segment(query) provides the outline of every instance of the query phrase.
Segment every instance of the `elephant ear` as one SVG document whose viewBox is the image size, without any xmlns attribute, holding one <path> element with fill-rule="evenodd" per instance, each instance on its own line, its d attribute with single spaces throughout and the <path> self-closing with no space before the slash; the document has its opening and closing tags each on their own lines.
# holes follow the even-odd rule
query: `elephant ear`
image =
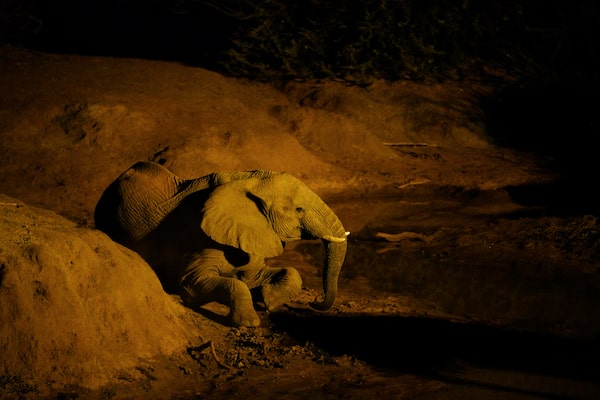
<svg viewBox="0 0 600 400">
<path fill-rule="evenodd" d="M 216 242 L 238 248 L 249 254 L 253 254 L 265 257 L 275 257 L 283 252 L 282 242 L 263 213 L 266 207 L 262 200 L 248 191 L 244 181 L 236 181 L 217 187 L 209 197 L 204 206 L 201 227 L 204 232 Z"/>
</svg>

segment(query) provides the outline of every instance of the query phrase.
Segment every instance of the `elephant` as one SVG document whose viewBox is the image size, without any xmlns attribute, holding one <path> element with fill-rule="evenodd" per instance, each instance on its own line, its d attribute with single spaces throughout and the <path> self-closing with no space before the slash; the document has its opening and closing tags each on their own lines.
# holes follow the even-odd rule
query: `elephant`
<svg viewBox="0 0 600 400">
<path fill-rule="evenodd" d="M 309 304 L 316 310 L 327 310 L 333 306 L 337 292 L 339 275 L 346 255 L 348 234 L 337 216 L 320 197 L 305 184 L 290 173 L 264 170 L 233 172 L 216 172 L 194 179 L 183 179 L 160 164 L 148 161 L 142 161 L 134 164 L 107 187 L 96 204 L 94 215 L 95 226 L 117 242 L 139 253 L 155 270 L 166 291 L 180 294 L 183 304 L 195 310 L 210 302 L 218 302 L 229 307 L 228 323 L 234 326 L 256 327 L 260 325 L 260 319 L 254 306 L 261 302 L 267 311 L 274 311 L 297 296 L 302 289 L 302 278 L 294 267 L 269 267 L 264 260 L 282 254 L 286 242 L 304 239 L 321 239 L 325 249 L 323 273 L 323 299 Z"/>
</svg>

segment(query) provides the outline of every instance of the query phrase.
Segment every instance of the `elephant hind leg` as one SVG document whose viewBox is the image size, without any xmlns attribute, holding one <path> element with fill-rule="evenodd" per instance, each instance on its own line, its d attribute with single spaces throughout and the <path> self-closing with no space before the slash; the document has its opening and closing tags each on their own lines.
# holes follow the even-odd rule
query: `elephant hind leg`
<svg viewBox="0 0 600 400">
<path fill-rule="evenodd" d="M 246 284 L 232 276 L 233 267 L 226 262 L 222 252 L 210 249 L 197 256 L 180 279 L 180 291 L 183 302 L 190 307 L 195 308 L 214 301 L 229 306 L 230 310 L 229 317 L 234 325 L 239 326 L 255 327 L 260 325 L 260 319 L 254 308 L 250 290 Z"/>
<path fill-rule="evenodd" d="M 275 273 L 269 281 L 262 286 L 262 295 L 265 306 L 268 311 L 273 311 L 299 295 L 302 289 L 302 280 L 300 275 L 296 269 L 292 268 L 282 268 L 277 272 Z"/>
<path fill-rule="evenodd" d="M 260 268 L 238 268 L 235 275 L 250 288 L 260 288 L 260 293 L 266 309 L 269 311 L 273 311 L 298 296 L 302 288 L 302 280 L 300 275 L 296 269 L 288 267 L 286 268 L 274 268 L 264 265 Z"/>
</svg>

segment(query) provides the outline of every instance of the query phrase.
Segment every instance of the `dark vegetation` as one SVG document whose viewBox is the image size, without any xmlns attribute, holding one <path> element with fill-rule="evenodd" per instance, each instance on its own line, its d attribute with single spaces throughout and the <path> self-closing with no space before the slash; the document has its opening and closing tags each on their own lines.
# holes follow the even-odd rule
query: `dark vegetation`
<svg viewBox="0 0 600 400">
<path fill-rule="evenodd" d="M 408 373 L 424 374 L 433 378 L 447 379 L 454 373 L 450 367 L 457 359 L 466 360 L 473 365 L 541 373 L 549 376 L 574 378 L 592 381 L 597 375 L 597 368 L 582 369 L 582 365 L 591 366 L 599 354 L 589 339 L 558 337 L 530 332 L 523 332 L 469 323 L 456 323 L 431 319 L 382 316 L 357 316 L 331 317 L 275 314 L 272 318 L 276 330 L 283 325 L 290 336 L 301 343 L 308 341 L 333 355 L 341 355 L 349 348 L 354 349 L 356 357 L 381 368 L 389 368 Z M 402 332 L 402 343 L 398 343 L 398 332 Z M 347 332 L 361 332 L 356 335 L 348 335 Z M 360 328 L 369 325 L 369 331 Z"/>
<path fill-rule="evenodd" d="M 494 0 L 486 1 L 452 0 L 366 0 L 342 2 L 330 0 L 177 0 L 76 1 L 72 0 L 0 0 L 0 37 L 1 41 L 55 51 L 177 60 L 238 76 L 261 80 L 336 78 L 357 84 L 366 84 L 374 78 L 433 81 L 495 78 L 559 80 L 570 83 L 598 83 L 598 68 L 600 64 L 600 47 L 595 39 L 600 32 L 600 5 L 594 0 Z"/>
</svg>

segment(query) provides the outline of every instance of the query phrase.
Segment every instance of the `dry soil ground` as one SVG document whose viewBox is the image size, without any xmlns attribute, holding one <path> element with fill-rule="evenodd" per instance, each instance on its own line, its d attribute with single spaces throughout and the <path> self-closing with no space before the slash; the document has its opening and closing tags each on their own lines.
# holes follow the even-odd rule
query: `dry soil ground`
<svg viewBox="0 0 600 400">
<path fill-rule="evenodd" d="M 597 122 L 559 119 L 572 117 L 568 110 L 533 106 L 547 97 L 514 97 L 486 84 L 423 84 L 376 81 L 366 89 L 337 82 L 295 82 L 264 84 L 229 78 L 209 71 L 168 62 L 47 54 L 7 47 L 0 49 L 0 189 L 0 213 L 4 219 L 0 255 L 0 294 L 31 286 L 32 296 L 19 298 L 21 310 L 32 310 L 28 323 L 14 322 L 15 314 L 3 313 L 2 350 L 8 360 L 0 372 L 0 398 L 121 399 L 170 399 L 275 398 L 280 399 L 591 398 L 598 393 L 600 313 L 600 224 L 591 175 L 594 151 L 579 138 L 582 129 L 597 130 Z M 335 308 L 319 314 L 307 305 L 320 293 L 319 248 L 312 242 L 290 245 L 282 256 L 268 262 L 295 266 L 303 276 L 305 288 L 300 298 L 274 314 L 261 313 L 262 327 L 238 330 L 223 323 L 227 310 L 214 303 L 197 312 L 181 307 L 177 296 L 164 294 L 145 272 L 138 273 L 144 284 L 131 284 L 131 278 L 116 279 L 92 292 L 81 304 L 93 304 L 100 323 L 69 327 L 68 308 L 60 307 L 61 324 L 47 325 L 42 318 L 56 315 L 22 303 L 41 296 L 53 306 L 64 283 L 51 277 L 10 278 L 22 249 L 40 266 L 43 256 L 61 260 L 80 247 L 64 247 L 48 238 L 35 229 L 83 230 L 85 239 L 117 253 L 93 231 L 93 209 L 105 186 L 137 160 L 157 160 L 184 178 L 199 176 L 218 170 L 284 169 L 304 180 L 334 208 L 352 235 Z M 99 343 L 82 353 L 76 345 L 28 360 L 26 353 L 35 351 L 37 345 L 14 340 L 19 329 L 29 329 L 32 338 Z M 70 379 L 74 366 L 95 360 L 99 379 Z M 15 372 L 19 362 L 47 366 L 45 378 Z M 125 293 L 142 293 L 150 310 L 129 308 Z M 111 341 L 120 333 L 127 334 L 126 345 L 144 354 L 131 354 Z M 163 326 L 151 312 L 162 307 L 173 310 Z M 127 355 L 118 374 L 105 371 Z M 43 236 L 45 241 L 33 249 L 24 245 Z M 87 252 L 76 250 L 83 269 Z M 559 125 L 563 135 L 558 140 L 552 128 Z M 150 330 L 139 328 L 152 319 Z M 566 105 L 578 100 L 562 98 Z"/>
</svg>

